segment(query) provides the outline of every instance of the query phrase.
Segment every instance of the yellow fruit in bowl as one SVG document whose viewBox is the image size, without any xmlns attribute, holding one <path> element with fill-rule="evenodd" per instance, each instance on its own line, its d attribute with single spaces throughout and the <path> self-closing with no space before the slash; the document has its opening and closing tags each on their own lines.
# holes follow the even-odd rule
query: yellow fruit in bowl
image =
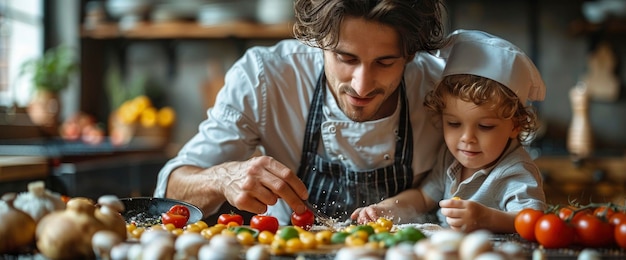
<svg viewBox="0 0 626 260">
<path fill-rule="evenodd" d="M 126 101 L 118 108 L 117 112 L 123 123 L 128 124 L 133 124 L 137 119 L 139 115 L 139 114 L 135 108 L 131 101 Z"/>
<path fill-rule="evenodd" d="M 148 107 L 142 110 L 142 113 L 141 111 L 140 122 L 143 127 L 147 127 L 147 128 L 155 126 L 157 122 L 157 110 L 153 107 Z"/>
<path fill-rule="evenodd" d="M 152 103 L 149 97 L 148 97 L 144 95 L 140 95 L 131 100 L 133 104 L 138 113 L 141 113 L 146 109 L 150 107 L 152 107 Z"/>
<path fill-rule="evenodd" d="M 167 127 L 171 126 L 174 122 L 176 118 L 176 116 L 175 112 L 172 107 L 168 107 L 167 106 L 160 109 L 159 110 L 157 116 L 157 121 L 159 126 L 163 127 Z"/>
</svg>

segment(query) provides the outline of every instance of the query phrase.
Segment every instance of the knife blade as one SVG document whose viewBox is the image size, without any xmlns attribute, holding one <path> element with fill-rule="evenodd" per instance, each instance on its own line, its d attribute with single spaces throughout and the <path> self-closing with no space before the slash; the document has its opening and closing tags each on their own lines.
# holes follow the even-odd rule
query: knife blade
<svg viewBox="0 0 626 260">
<path fill-rule="evenodd" d="M 331 228 L 334 229 L 336 221 L 334 219 L 327 215 L 319 209 L 318 208 L 318 207 L 307 200 L 303 200 L 303 202 L 310 211 L 312 211 L 317 221 L 323 225 Z"/>
</svg>

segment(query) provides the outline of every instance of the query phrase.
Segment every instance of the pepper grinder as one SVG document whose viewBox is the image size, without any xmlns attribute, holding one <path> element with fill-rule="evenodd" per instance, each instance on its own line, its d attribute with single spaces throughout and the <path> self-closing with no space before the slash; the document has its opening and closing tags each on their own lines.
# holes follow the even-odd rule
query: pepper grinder
<svg viewBox="0 0 626 260">
<path fill-rule="evenodd" d="M 568 133 L 567 148 L 574 162 L 578 162 L 590 156 L 593 150 L 593 142 L 592 131 L 588 114 L 589 100 L 589 94 L 585 83 L 580 82 L 570 90 L 569 95 L 572 107 L 572 118 Z"/>
</svg>

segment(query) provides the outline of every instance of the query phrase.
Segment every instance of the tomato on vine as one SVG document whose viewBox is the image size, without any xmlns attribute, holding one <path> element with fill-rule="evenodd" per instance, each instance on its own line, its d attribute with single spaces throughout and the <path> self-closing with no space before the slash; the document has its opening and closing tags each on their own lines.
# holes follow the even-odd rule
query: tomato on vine
<svg viewBox="0 0 626 260">
<path fill-rule="evenodd" d="M 573 221 L 573 224 L 579 243 L 584 246 L 589 247 L 604 247 L 612 245 L 614 241 L 614 227 L 608 222 L 602 219 L 604 218 L 593 214 L 585 214 Z"/>
<path fill-rule="evenodd" d="M 607 220 L 616 212 L 609 206 L 600 206 L 596 208 L 595 209 L 593 213 L 596 217 L 599 217 L 604 219 Z"/>
<path fill-rule="evenodd" d="M 523 238 L 529 241 L 534 242 L 536 241 L 535 234 L 535 225 L 537 221 L 540 217 L 544 215 L 542 211 L 530 208 L 526 208 L 517 213 L 514 223 L 515 229 L 518 234 Z"/>
<path fill-rule="evenodd" d="M 626 249 L 626 223 L 620 223 L 619 225 L 615 226 L 614 231 L 614 237 L 616 242 L 619 247 Z"/>
<path fill-rule="evenodd" d="M 536 223 L 534 232 L 537 242 L 542 245 L 546 248 L 561 248 L 570 246 L 573 243 L 575 234 L 574 229 L 557 215 L 555 214 L 545 214 L 538 219 Z"/>
<path fill-rule="evenodd" d="M 616 227 L 620 224 L 622 223 L 626 223 L 626 213 L 618 211 L 611 215 L 611 216 L 609 219 L 609 223 L 610 223 Z"/>
</svg>

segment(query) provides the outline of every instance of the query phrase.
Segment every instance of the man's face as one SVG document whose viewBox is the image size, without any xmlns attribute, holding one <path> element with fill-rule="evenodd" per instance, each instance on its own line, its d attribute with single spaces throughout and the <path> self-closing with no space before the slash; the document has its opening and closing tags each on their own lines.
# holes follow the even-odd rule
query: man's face
<svg viewBox="0 0 626 260">
<path fill-rule="evenodd" d="M 351 119 L 358 122 L 374 120 L 388 116 L 394 112 L 397 104 L 397 89 L 402 79 L 404 68 L 408 59 L 401 55 L 398 32 L 391 27 L 378 23 L 367 21 L 361 18 L 345 17 L 340 27 L 339 38 L 336 48 L 324 51 L 325 69 L 328 85 L 341 109 Z"/>
</svg>

